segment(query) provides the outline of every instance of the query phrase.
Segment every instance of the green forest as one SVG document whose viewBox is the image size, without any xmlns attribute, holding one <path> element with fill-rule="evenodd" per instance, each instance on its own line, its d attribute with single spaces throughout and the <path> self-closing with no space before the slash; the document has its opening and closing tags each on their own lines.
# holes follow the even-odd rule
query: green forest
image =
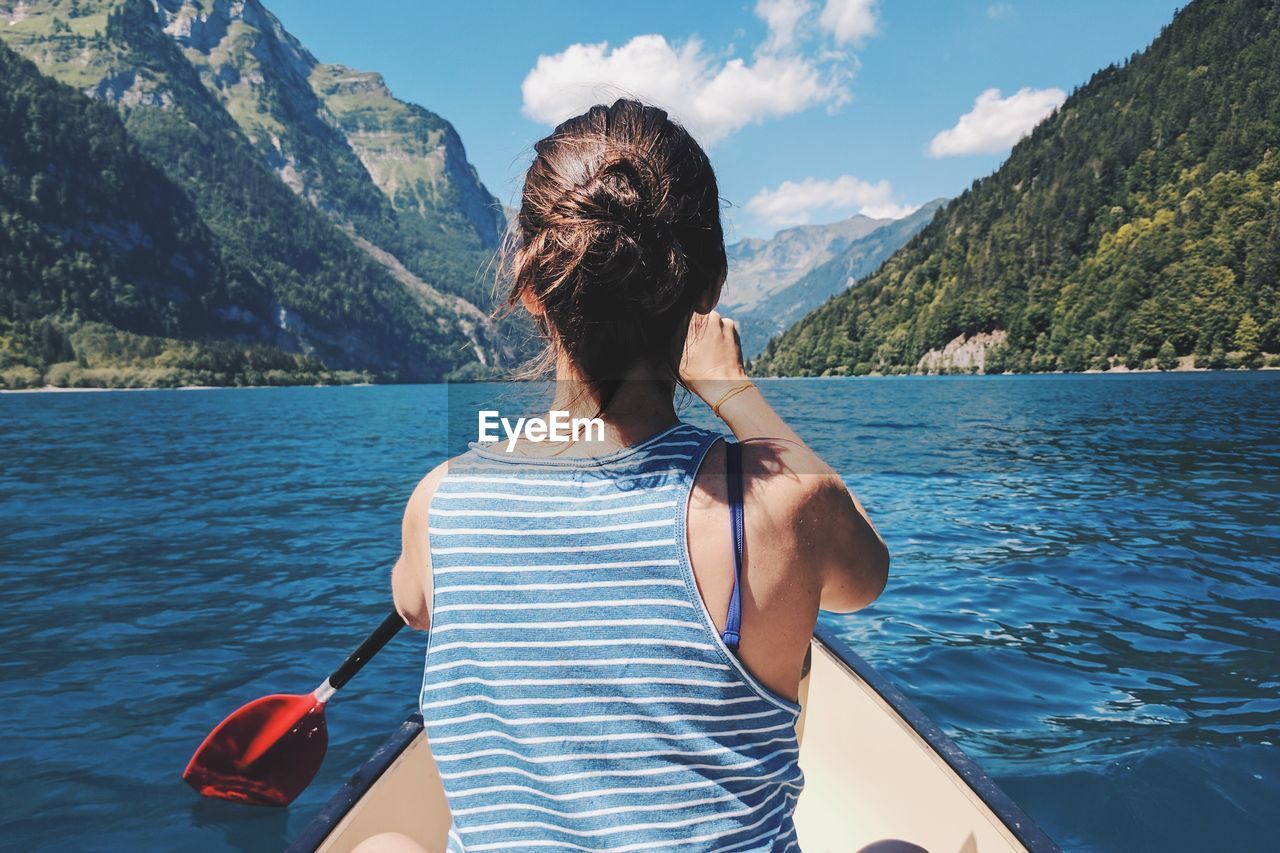
<svg viewBox="0 0 1280 853">
<path fill-rule="evenodd" d="M 1196 0 L 1183 9 L 1147 50 L 1100 71 L 1014 148 L 1008 160 L 991 176 L 977 181 L 873 274 L 829 301 L 769 344 L 753 369 L 763 375 L 833 375 L 913 372 L 922 356 L 962 335 L 1003 331 L 1007 342 L 988 354 L 986 372 L 1173 367 L 1189 355 L 1199 367 L 1254 367 L 1279 362 L 1280 321 L 1280 7 L 1268 0 Z"/>
<path fill-rule="evenodd" d="M 0 321 L 0 386 L 12 389 L 36 388 L 48 385 L 64 388 L 173 388 L 189 386 L 268 386 L 363 383 L 376 378 L 366 371 L 333 371 L 314 357 L 285 352 L 277 348 L 222 340 L 184 340 L 134 334 L 100 323 L 46 319 L 24 322 Z"/>
<path fill-rule="evenodd" d="M 39 74 L 31 64 L 0 44 L 0 127 L 23 127 L 25 132 L 0 134 L 0 306 L 0 387 L 23 388 L 49 384 L 70 387 L 120 387 L 269 384 L 358 381 L 369 378 L 364 372 L 331 372 L 319 361 L 261 344 L 217 339 L 243 333 L 243 323 L 218 318 L 235 304 L 241 312 L 267 312 L 267 299 L 248 271 L 226 258 L 189 198 L 141 153 L 127 135 L 115 111 Z"/>
</svg>

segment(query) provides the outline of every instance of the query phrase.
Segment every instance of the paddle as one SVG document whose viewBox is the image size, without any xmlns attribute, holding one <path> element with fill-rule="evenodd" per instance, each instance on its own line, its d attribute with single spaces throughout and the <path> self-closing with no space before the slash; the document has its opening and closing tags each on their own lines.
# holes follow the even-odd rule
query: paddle
<svg viewBox="0 0 1280 853">
<path fill-rule="evenodd" d="M 288 806 L 308 784 L 321 766 L 327 746 L 327 730 L 324 712 L 326 704 L 405 624 L 394 609 L 357 649 L 312 693 L 300 695 L 286 694 L 269 695 L 244 705 L 221 722 L 201 743 L 183 773 L 183 779 L 203 796 L 259 805 Z"/>
</svg>

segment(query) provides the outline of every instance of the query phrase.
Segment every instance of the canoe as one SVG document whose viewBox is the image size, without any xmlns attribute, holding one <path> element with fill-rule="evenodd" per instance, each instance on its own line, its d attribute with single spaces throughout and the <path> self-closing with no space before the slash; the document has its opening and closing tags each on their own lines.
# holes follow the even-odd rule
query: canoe
<svg viewBox="0 0 1280 853">
<path fill-rule="evenodd" d="M 995 853 L 999 851 L 1057 851 L 1059 847 L 936 726 L 879 673 L 823 625 L 819 626 L 813 642 L 811 670 L 801 690 L 801 766 L 807 780 L 795 813 L 799 839 L 804 851 L 862 851 L 880 853 Z M 291 844 L 287 853 L 348 853 L 362 840 L 379 832 L 396 831 L 415 839 L 429 851 L 444 850 L 450 816 L 419 714 L 414 715 L 357 771 Z"/>
</svg>

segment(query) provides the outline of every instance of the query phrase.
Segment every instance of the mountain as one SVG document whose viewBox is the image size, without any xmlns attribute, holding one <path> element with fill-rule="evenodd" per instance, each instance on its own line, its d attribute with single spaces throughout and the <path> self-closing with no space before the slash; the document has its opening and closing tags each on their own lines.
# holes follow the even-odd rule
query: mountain
<svg viewBox="0 0 1280 853">
<path fill-rule="evenodd" d="M 236 324 L 225 317 L 237 299 L 252 299 L 254 283 L 220 256 L 217 241 L 186 194 L 137 149 L 115 111 L 41 75 L 34 66 L 0 44 L 0 152 L 0 234 L 6 317 L 39 317 L 66 309 L 153 335 L 195 335 L 230 331 Z"/>
<path fill-rule="evenodd" d="M 802 226 L 781 232 L 771 241 L 743 241 L 731 247 L 731 255 L 743 258 L 743 275 L 736 277 L 732 261 L 728 286 L 748 296 L 735 304 L 723 302 L 725 313 L 738 321 L 744 356 L 754 359 L 770 340 L 824 301 L 874 270 L 929 222 L 946 200 L 938 198 L 902 219 L 871 219 L 859 215 L 829 226 Z"/>
<path fill-rule="evenodd" d="M 224 0 L 156 0 L 163 28 L 268 164 L 298 194 L 367 241 L 394 255 L 407 269 L 440 290 L 483 303 L 488 291 L 478 289 L 480 271 L 499 241 L 504 224 L 498 200 L 485 189 L 467 160 L 461 139 L 447 122 L 423 108 L 396 100 L 379 75 L 319 63 L 259 2 Z"/>
<path fill-rule="evenodd" d="M 856 215 L 834 223 L 796 226 L 782 230 L 769 239 L 747 238 L 725 247 L 729 262 L 729 273 L 721 298 L 721 305 L 729 309 L 752 310 L 763 300 L 787 287 L 812 268 L 833 257 L 847 247 L 851 241 L 864 237 L 894 220 Z"/>
<path fill-rule="evenodd" d="M 401 219 L 416 224 L 420 232 L 453 230 L 459 241 L 471 236 L 484 251 L 498 246 L 507 225 L 506 213 L 496 198 L 485 189 L 467 158 L 461 139 L 449 122 L 419 106 L 396 100 L 380 75 L 336 65 L 318 65 L 312 70 L 311 83 L 376 185 L 392 203 Z"/>
<path fill-rule="evenodd" d="M 1194 0 L 1177 14 L 1148 49 L 1097 73 L 1015 147 L 1004 165 L 946 206 L 930 224 L 870 276 L 818 308 L 769 345 L 754 367 L 760 374 L 805 375 L 917 371 L 932 367 L 963 366 L 994 371 L 1082 370 L 1090 367 L 1170 365 L 1191 354 L 1202 366 L 1253 365 L 1280 348 L 1280 8 L 1271 0 Z"/>
<path fill-rule="evenodd" d="M 0 129 L 0 190 L 0 386 L 21 387 L 42 384 L 47 370 L 67 384 L 108 380 L 107 384 L 190 384 L 209 380 L 213 361 L 228 378 L 261 384 L 290 376 L 320 381 L 336 379 L 319 362 L 263 346 L 180 344 L 172 338 L 234 337 L 244 332 L 246 306 L 265 317 L 267 297 L 244 270 L 221 256 L 217 241 L 186 194 L 136 148 L 115 111 L 41 75 L 33 65 L 0 44 Z M 258 337 L 269 337 L 269 328 L 258 328 Z M 126 377 L 118 370 L 123 364 L 132 369 Z"/>
<path fill-rule="evenodd" d="M 49 75 L 81 91 L 59 95 L 59 117 L 78 111 L 96 116 L 82 142 L 94 151 L 123 144 L 120 134 L 107 130 L 93 100 L 114 106 L 133 160 L 150 164 L 189 204 L 181 219 L 206 242 L 201 257 L 217 259 L 193 268 L 194 279 L 145 277 L 94 255 L 107 284 L 94 292 L 108 302 L 127 303 L 126 291 L 151 294 L 129 317 L 92 305 L 71 309 L 64 298 L 50 315 L 50 300 L 2 315 L 9 322 L 48 319 L 69 335 L 79 323 L 102 323 L 123 333 L 225 341 L 299 354 L 328 369 L 362 371 L 385 380 L 435 380 L 463 366 L 509 356 L 486 317 L 490 296 L 483 275 L 504 227 L 501 207 L 480 183 L 452 126 L 429 111 L 395 100 L 377 77 L 317 63 L 256 0 L 20 0 L 0 0 L 0 38 Z M 147 216 L 124 197 L 99 225 L 124 230 Z M 8 141 L 32 135 L 21 111 L 0 131 Z M 24 219 L 48 232 L 58 212 L 28 207 Z M 31 282 L 0 281 L 0 294 L 11 307 Z M 172 302 L 200 306 L 184 324 L 168 322 Z M 66 184 L 71 195 L 91 187 L 78 178 Z M 225 305 L 205 295 L 229 292 Z"/>
</svg>

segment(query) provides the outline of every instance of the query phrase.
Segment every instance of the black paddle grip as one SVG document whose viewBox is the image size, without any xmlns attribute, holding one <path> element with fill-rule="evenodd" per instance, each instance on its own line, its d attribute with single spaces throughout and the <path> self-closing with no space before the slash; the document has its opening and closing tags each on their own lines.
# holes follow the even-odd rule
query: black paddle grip
<svg viewBox="0 0 1280 853">
<path fill-rule="evenodd" d="M 406 625 L 401 617 L 394 609 L 383 621 L 345 661 L 330 675 L 328 680 L 331 687 L 336 690 L 341 688 L 378 652 Z"/>
</svg>

